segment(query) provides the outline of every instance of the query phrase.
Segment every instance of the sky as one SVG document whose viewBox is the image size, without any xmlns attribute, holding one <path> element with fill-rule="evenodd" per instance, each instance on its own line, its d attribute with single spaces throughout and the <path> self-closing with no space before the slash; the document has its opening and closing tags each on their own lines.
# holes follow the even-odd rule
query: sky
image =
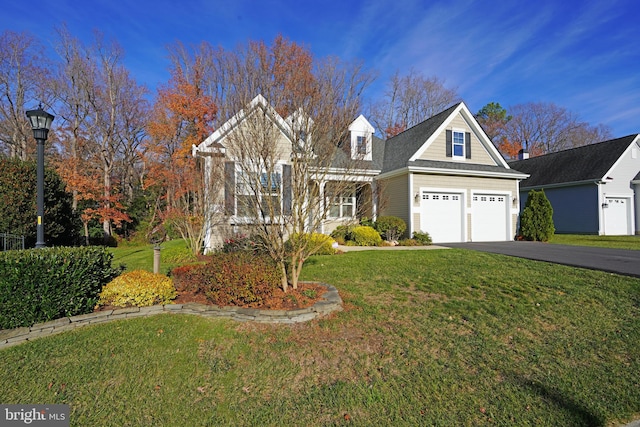
<svg viewBox="0 0 640 427">
<path fill-rule="evenodd" d="M 371 100 L 380 99 L 391 75 L 397 72 L 402 75 L 414 70 L 426 77 L 439 77 L 447 87 L 454 88 L 472 112 L 476 112 L 489 102 L 498 102 L 504 107 L 530 102 L 550 102 L 575 113 L 582 121 L 609 126 L 616 138 L 640 132 L 640 3 L 636 0 L 583 0 L 493 1 L 453 0 L 435 1 L 401 0 L 328 0 L 324 1 L 258 0 L 133 0 L 32 0 L 26 1 L 0 0 L 0 31 L 28 32 L 41 41 L 52 56 L 55 28 L 65 24 L 72 35 L 87 43 L 92 43 L 94 30 L 99 30 L 108 39 L 116 40 L 125 50 L 125 64 L 134 78 L 152 90 L 169 79 L 166 47 L 180 41 L 187 46 L 205 42 L 231 50 L 250 41 L 262 40 L 269 45 L 278 34 L 309 48 L 316 57 L 336 56 L 346 61 L 358 60 L 379 76 L 366 93 Z"/>
</svg>

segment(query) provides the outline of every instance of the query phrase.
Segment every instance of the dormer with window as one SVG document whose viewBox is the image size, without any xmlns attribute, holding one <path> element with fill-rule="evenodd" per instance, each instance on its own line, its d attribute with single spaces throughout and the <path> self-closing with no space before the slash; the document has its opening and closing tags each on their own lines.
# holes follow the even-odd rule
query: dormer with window
<svg viewBox="0 0 640 427">
<path fill-rule="evenodd" d="M 361 115 L 349 126 L 350 137 L 351 157 L 353 159 L 371 161 L 372 159 L 372 137 L 376 129 Z"/>
</svg>

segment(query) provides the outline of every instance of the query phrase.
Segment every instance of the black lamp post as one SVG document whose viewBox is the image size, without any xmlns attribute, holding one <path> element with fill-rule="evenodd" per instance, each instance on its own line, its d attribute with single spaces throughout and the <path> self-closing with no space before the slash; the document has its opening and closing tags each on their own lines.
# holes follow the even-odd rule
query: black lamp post
<svg viewBox="0 0 640 427">
<path fill-rule="evenodd" d="M 34 136 L 37 142 L 37 235 L 36 248 L 41 248 L 45 247 L 43 218 L 44 216 L 44 144 L 47 138 L 54 116 L 42 109 L 41 103 L 37 110 L 25 111 L 30 122 Z"/>
</svg>

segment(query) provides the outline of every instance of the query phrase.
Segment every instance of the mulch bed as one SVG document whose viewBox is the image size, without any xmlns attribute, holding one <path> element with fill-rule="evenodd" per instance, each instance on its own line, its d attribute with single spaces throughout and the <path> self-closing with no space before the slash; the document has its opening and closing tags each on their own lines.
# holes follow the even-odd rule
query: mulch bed
<svg viewBox="0 0 640 427">
<path fill-rule="evenodd" d="M 265 310 L 292 310 L 306 308 L 312 306 L 321 299 L 323 294 L 328 290 L 325 287 L 316 283 L 298 283 L 298 289 L 293 290 L 290 286 L 286 293 L 279 288 L 269 297 L 257 304 L 234 305 L 238 307 L 262 309 Z M 205 295 L 201 293 L 185 292 L 179 292 L 173 303 L 178 304 L 196 303 L 207 305 L 215 305 L 208 300 Z M 123 307 L 105 306 L 101 306 L 94 311 L 115 310 Z"/>
</svg>

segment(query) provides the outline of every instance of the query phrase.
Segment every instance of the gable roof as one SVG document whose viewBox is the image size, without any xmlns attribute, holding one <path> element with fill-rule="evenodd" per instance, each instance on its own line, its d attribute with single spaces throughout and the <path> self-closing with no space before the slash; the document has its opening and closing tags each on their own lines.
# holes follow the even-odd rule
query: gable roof
<svg viewBox="0 0 640 427">
<path fill-rule="evenodd" d="M 418 151 L 427 140 L 446 120 L 461 103 L 458 103 L 428 119 L 388 139 L 385 144 L 383 173 L 408 166 L 409 159 Z"/>
<path fill-rule="evenodd" d="M 512 170 L 479 125 L 463 102 L 459 102 L 445 110 L 387 140 L 385 146 L 382 174 L 406 168 L 420 168 L 430 172 L 454 173 L 458 171 L 475 172 L 482 174 L 506 174 L 523 179 L 527 176 L 517 171 Z M 476 129 L 485 143 L 487 149 L 498 165 L 485 165 L 468 162 L 458 162 L 427 160 L 418 158 L 458 113 L 465 115 L 472 123 L 477 125 Z"/>
<path fill-rule="evenodd" d="M 575 183 L 587 181 L 597 181 L 605 179 L 606 175 L 630 145 L 638 137 L 638 133 L 624 137 L 544 155 L 523 160 L 515 161 L 509 163 L 512 168 L 531 175 L 520 184 L 522 188 L 568 183 Z"/>
</svg>

